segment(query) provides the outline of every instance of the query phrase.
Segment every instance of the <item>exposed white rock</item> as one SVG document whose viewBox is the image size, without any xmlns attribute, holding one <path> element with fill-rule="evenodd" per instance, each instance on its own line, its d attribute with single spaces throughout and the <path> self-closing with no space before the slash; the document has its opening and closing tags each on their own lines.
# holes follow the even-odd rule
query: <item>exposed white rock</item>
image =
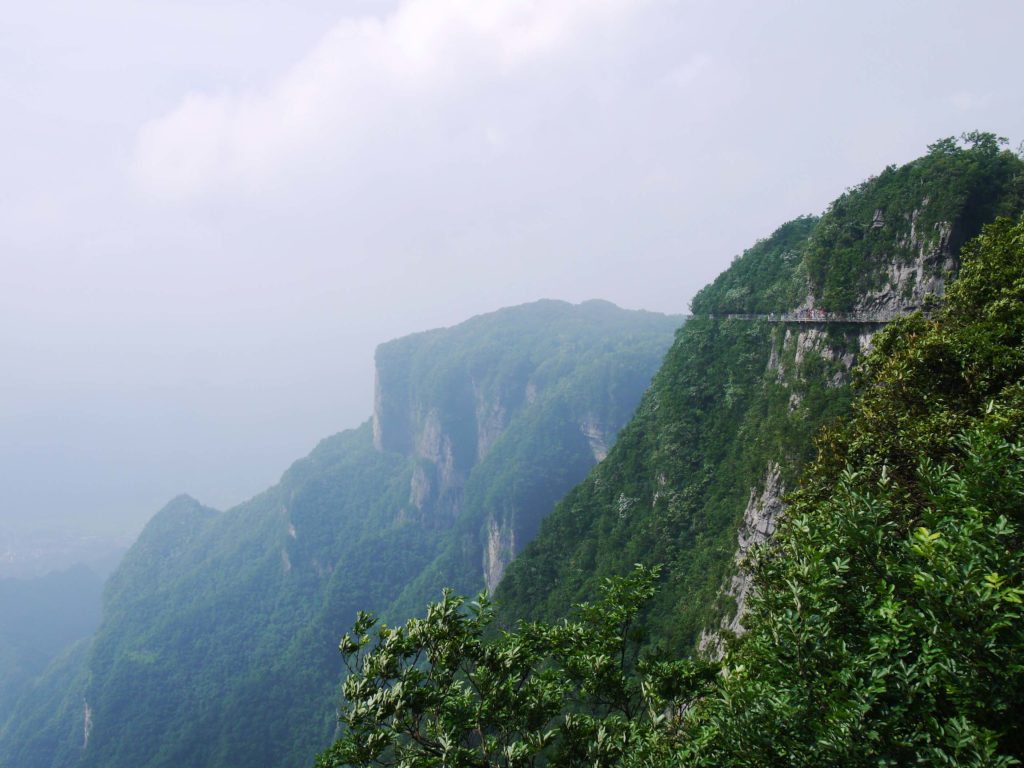
<svg viewBox="0 0 1024 768">
<path fill-rule="evenodd" d="M 723 642 L 721 634 L 723 630 L 739 635 L 743 633 L 742 620 L 752 585 L 752 578 L 746 567 L 748 557 L 753 547 L 767 542 L 774 533 L 785 508 L 783 501 L 785 490 L 779 464 L 772 461 L 768 466 L 761 487 L 752 489 L 738 533 L 738 547 L 734 559 L 736 572 L 726 589 L 726 594 L 734 598 L 736 605 L 735 615 L 722 617 L 719 630 L 704 630 L 699 641 L 699 650 L 713 657 L 719 658 L 723 651 Z"/>
<path fill-rule="evenodd" d="M 616 507 L 620 519 L 624 519 L 627 515 L 629 511 L 639 500 L 637 497 L 627 497 L 624 493 L 620 493 L 618 500 L 617 498 Z"/>
<path fill-rule="evenodd" d="M 493 445 L 501 437 L 508 422 L 508 415 L 507 410 L 500 400 L 488 401 L 483 395 L 475 381 L 472 381 L 475 401 L 475 417 L 477 428 L 477 461 L 481 461 Z"/>
<path fill-rule="evenodd" d="M 415 441 L 414 455 L 418 458 L 428 460 L 436 469 L 436 488 L 432 484 L 424 471 L 419 466 L 414 471 L 410 486 L 410 502 L 418 509 L 422 509 L 431 498 L 436 499 L 450 489 L 461 487 L 463 481 L 456 470 L 451 437 L 444 432 L 437 409 L 431 409 L 424 420 Z"/>
<path fill-rule="evenodd" d="M 485 583 L 488 593 L 493 593 L 500 582 L 506 568 L 515 555 L 515 532 L 512 526 L 504 523 L 499 526 L 492 516 L 488 520 L 486 546 L 484 550 L 483 565 Z"/>
<path fill-rule="evenodd" d="M 777 334 L 772 334 L 772 344 L 767 367 L 769 373 L 775 372 L 777 377 L 781 377 L 781 368 L 780 349 L 777 340 Z M 788 339 L 788 329 L 786 332 Z M 777 379 L 781 382 L 781 378 Z"/>
<path fill-rule="evenodd" d="M 949 223 L 940 222 L 930 237 L 917 231 L 918 212 L 914 211 L 911 222 L 911 235 L 906 245 L 914 255 L 909 261 L 894 259 L 888 261 L 884 283 L 879 289 L 865 293 L 854 306 L 856 311 L 885 314 L 890 319 L 921 308 L 929 295 L 940 297 L 944 295 L 947 276 L 957 268 L 957 262 L 949 247 L 953 229 Z"/>
<path fill-rule="evenodd" d="M 423 467 L 417 464 L 413 470 L 410 482 L 410 492 L 409 503 L 418 510 L 422 510 L 425 504 L 431 495 L 431 484 L 426 472 Z"/>
<path fill-rule="evenodd" d="M 580 425 L 580 431 L 587 439 L 596 462 L 600 462 L 607 456 L 608 450 L 607 438 L 599 421 L 592 415 L 588 415 Z"/>
<path fill-rule="evenodd" d="M 91 707 L 87 701 L 84 702 L 83 719 L 83 739 L 82 748 L 83 750 L 88 748 L 91 732 L 93 725 L 93 712 Z"/>
<path fill-rule="evenodd" d="M 788 382 L 792 374 L 787 368 L 784 361 L 792 350 L 793 365 L 798 371 L 808 354 L 814 354 L 829 362 L 840 363 L 841 367 L 828 381 L 829 386 L 837 387 L 846 384 L 849 378 L 849 372 L 858 361 L 859 353 L 837 348 L 829 344 L 829 336 L 824 326 L 806 324 L 796 330 L 787 327 L 780 346 L 773 343 L 767 366 L 768 373 L 774 373 L 776 382 L 781 384 Z M 877 331 L 878 326 L 865 326 L 858 335 L 858 344 L 861 350 L 869 346 L 871 336 Z M 791 411 L 795 407 L 791 400 Z"/>
<path fill-rule="evenodd" d="M 788 404 L 788 411 L 791 413 L 795 412 L 801 405 L 804 397 L 798 392 L 791 392 Z"/>
<path fill-rule="evenodd" d="M 864 327 L 858 335 L 858 340 L 859 352 L 862 357 L 870 351 L 876 331 L 868 327 Z"/>
</svg>

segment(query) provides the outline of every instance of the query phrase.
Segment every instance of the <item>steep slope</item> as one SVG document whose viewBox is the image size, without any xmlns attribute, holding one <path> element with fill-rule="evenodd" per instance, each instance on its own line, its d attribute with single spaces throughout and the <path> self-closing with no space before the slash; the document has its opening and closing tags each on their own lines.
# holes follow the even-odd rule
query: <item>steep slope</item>
<svg viewBox="0 0 1024 768">
<path fill-rule="evenodd" d="M 686 727 L 675 732 L 659 762 L 708 767 L 759 765 L 818 766 L 920 765 L 1001 766 L 1020 764 L 1024 751 L 1024 548 L 1024 253 L 1024 220 L 1002 219 L 989 226 L 964 249 L 964 266 L 942 309 L 929 319 L 917 314 L 894 323 L 879 337 L 859 376 L 858 394 L 850 416 L 821 437 L 821 453 L 807 472 L 771 544 L 754 555 L 755 590 L 744 623 L 749 631 L 726 654 L 722 671 L 688 713 Z"/>
<path fill-rule="evenodd" d="M 0 753 L 21 766 L 305 766 L 331 739 L 340 667 L 336 649 L 339 635 L 361 608 L 401 615 L 404 593 L 432 592 L 453 581 L 479 591 L 531 535 L 562 493 L 583 478 L 632 413 L 681 319 L 622 310 L 601 301 L 574 306 L 548 300 L 475 318 L 454 328 L 419 334 L 380 346 L 377 356 L 377 396 L 373 420 L 330 438 L 287 471 L 278 485 L 230 511 L 218 513 L 181 496 L 154 517 L 107 585 L 102 625 L 87 652 L 67 661 L 68 697 L 55 707 L 50 686 L 41 686 L 18 710 L 45 733 L 65 735 L 56 743 L 29 738 L 17 711 L 0 738 Z M 40 714 L 46 708 L 69 715 L 57 723 Z"/>
<path fill-rule="evenodd" d="M 680 333 L 633 419 L 607 457 L 545 520 L 538 536 L 509 568 L 497 594 L 505 623 L 521 617 L 555 619 L 576 602 L 596 599 L 603 578 L 628 572 L 634 563 L 664 564 L 661 588 L 650 612 L 653 640 L 674 651 L 691 648 L 725 614 L 724 625 L 735 629 L 748 584 L 737 565 L 746 546 L 772 533 L 784 497 L 815 452 L 811 436 L 850 406 L 850 371 L 883 323 L 942 296 L 946 281 L 958 268 L 960 244 L 977 233 L 986 217 L 1020 211 L 1024 197 L 1024 164 L 988 134 L 974 134 L 963 148 L 950 139 L 933 145 L 928 155 L 902 168 L 891 168 L 840 197 L 820 219 L 805 218 L 790 222 L 749 250 L 692 301 L 693 316 Z"/>
</svg>

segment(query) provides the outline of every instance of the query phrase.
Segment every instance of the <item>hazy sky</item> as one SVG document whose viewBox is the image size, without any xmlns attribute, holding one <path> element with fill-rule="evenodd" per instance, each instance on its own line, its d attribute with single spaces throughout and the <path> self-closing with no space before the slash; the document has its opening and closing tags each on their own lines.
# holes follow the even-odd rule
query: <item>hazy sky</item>
<svg viewBox="0 0 1024 768">
<path fill-rule="evenodd" d="M 36 0 L 5 8 L 0 25 L 0 478 L 0 522 L 133 530 L 178 491 L 224 508 L 266 487 L 321 437 L 362 422 L 371 412 L 373 347 L 383 340 L 536 298 L 605 298 L 627 307 L 685 313 L 690 297 L 738 253 L 790 217 L 822 210 L 832 197 L 888 164 L 912 160 L 933 140 L 977 128 L 1023 140 L 1024 2 L 673 2 L 669 0 L 352 0 L 293 2 L 206 0 Z"/>
</svg>

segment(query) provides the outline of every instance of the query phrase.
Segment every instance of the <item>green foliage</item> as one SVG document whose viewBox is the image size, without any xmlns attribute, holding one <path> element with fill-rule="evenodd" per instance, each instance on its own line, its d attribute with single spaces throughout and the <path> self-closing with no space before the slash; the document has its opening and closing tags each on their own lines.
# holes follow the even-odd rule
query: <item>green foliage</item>
<svg viewBox="0 0 1024 768">
<path fill-rule="evenodd" d="M 709 685 L 708 666 L 697 663 L 670 664 L 638 659 L 645 628 L 638 624 L 638 610 L 653 595 L 657 570 L 638 566 L 627 576 L 606 580 L 599 603 L 578 605 L 574 618 L 553 624 L 521 623 L 514 632 L 488 633 L 495 614 L 485 594 L 470 604 L 446 591 L 441 602 L 430 605 L 424 618 L 411 619 L 402 627 L 381 626 L 372 642 L 370 632 L 377 619 L 362 613 L 339 646 L 351 671 L 344 686 L 345 701 L 340 715 L 344 735 L 317 760 L 319 768 L 366 765 L 463 768 L 533 766 L 539 759 L 552 766 L 612 766 L 636 751 L 671 710 Z"/>
<path fill-rule="evenodd" d="M 1024 514 L 1024 234 L 1024 224 L 1003 220 L 988 228 L 965 252 L 962 277 L 949 292 L 948 307 L 932 320 L 913 317 L 886 330 L 866 364 L 851 419 L 822 438 L 822 454 L 811 468 L 772 544 L 755 559 L 756 594 L 744 622 L 749 631 L 725 660 L 717 691 L 695 707 L 677 759 L 701 765 L 945 765 L 1006 766 L 1024 757 Z"/>
<path fill-rule="evenodd" d="M 961 244 L 978 233 L 982 225 L 1001 215 L 1014 215 L 1024 209 L 1024 165 L 1019 157 L 1001 147 L 1007 140 L 977 131 L 965 134 L 960 141 L 949 137 L 929 146 L 929 154 L 902 167 L 892 166 L 837 198 L 820 218 L 805 217 L 789 222 L 737 258 L 729 269 L 696 295 L 692 303 L 693 314 L 759 313 L 780 312 L 796 308 L 810 292 L 817 307 L 835 312 L 850 311 L 867 292 L 883 287 L 891 267 L 947 248 L 955 255 Z M 944 269 L 941 259 L 926 265 L 931 271 Z"/>
<path fill-rule="evenodd" d="M 347 691 L 347 732 L 323 759 L 328 765 L 377 757 L 427 765 L 496 763 L 757 765 L 1002 764 L 1020 751 L 1020 488 L 1022 226 L 1001 222 L 964 253 L 965 271 L 942 313 L 894 322 L 861 373 L 852 418 L 812 443 L 810 436 L 852 408 L 847 368 L 859 352 L 861 327 L 832 325 L 814 330 L 706 315 L 786 309 L 811 286 L 826 307 L 841 309 L 904 257 L 911 225 L 918 246 L 929 246 L 949 226 L 949 254 L 994 211 L 1020 208 L 1020 164 L 985 133 L 936 144 L 927 159 L 885 173 L 841 198 L 820 221 L 798 219 L 752 249 L 700 297 L 650 389 L 608 456 L 557 508 L 507 574 L 494 609 L 448 596 L 423 619 L 401 624 L 423 597 L 444 583 L 476 591 L 488 519 L 529 534 L 559 494 L 583 476 L 594 455 L 578 428 L 584 415 L 621 425 L 660 353 L 665 319 L 628 323 L 600 302 L 567 321 L 565 304 L 542 302 L 535 318 L 521 310 L 383 346 L 378 356 L 383 452 L 375 449 L 370 425 L 328 439 L 265 494 L 222 514 L 181 498 L 156 518 L 108 587 L 104 627 L 63 669 L 70 683 L 62 698 L 56 677 L 45 677 L 26 719 L 0 730 L 0 756 L 17 755 L 18 766 L 298 765 L 329 741 L 336 725 L 328 704 L 344 670 L 333 650 L 336 627 L 355 621 L 362 607 L 396 622 L 370 642 L 367 622 L 344 648 L 356 672 Z M 770 462 L 779 462 L 786 489 L 813 463 L 774 546 L 755 559 L 757 589 L 744 638 L 734 641 L 718 678 L 697 662 L 677 661 L 721 615 L 720 589 L 733 571 L 737 523 Z M 437 468 L 410 450 L 428 415 L 447 436 L 462 498 L 420 508 L 409 500 L 413 472 Z M 53 761 L 10 748 L 30 724 L 63 740 Z M 489 451 L 481 449 L 479 403 L 499 404 L 514 416 Z M 83 698 L 95 713 L 88 751 L 78 748 Z M 629 581 L 635 562 L 644 566 L 642 583 Z M 886 211 L 883 227 L 869 227 L 878 208 Z M 571 604 L 590 603 L 565 621 Z"/>
<path fill-rule="evenodd" d="M 511 413 L 507 427 L 468 473 L 456 513 L 436 558 L 409 584 L 389 609 L 381 611 L 386 619 L 396 623 L 413 616 L 446 586 L 471 595 L 483 586 L 481 566 L 493 526 L 509 532 L 516 549 L 533 538 L 554 503 L 581 481 L 596 462 L 595 448 L 582 430 L 586 424 L 602 432 L 605 443 L 611 445 L 619 429 L 627 422 L 644 393 L 677 324 L 674 319 L 648 313 L 628 313 L 596 300 L 574 308 L 561 302 L 539 302 L 536 317 L 522 318 L 522 307 L 495 313 L 516 332 L 503 331 L 490 315 L 468 322 L 480 335 L 462 340 L 453 359 L 426 357 L 417 364 L 426 381 L 431 367 L 447 369 L 454 365 L 490 395 L 476 394 L 461 403 L 459 422 L 475 421 L 474 408 L 484 401 Z M 509 378 L 491 381 L 490 364 L 511 372 Z M 417 386 L 413 400 L 418 403 L 427 396 Z M 434 506 L 431 516 L 444 518 L 448 513 Z M 530 360 L 529 366 L 511 364 L 510 359 Z M 413 405 L 414 411 L 427 412 L 430 406 Z M 476 451 L 477 432 L 471 436 Z"/>
<path fill-rule="evenodd" d="M 918 254 L 936 251 L 946 242 L 954 251 L 967 239 L 976 235 L 982 225 L 1001 215 L 1014 215 L 1024 208 L 1024 163 L 1010 151 L 999 151 L 1005 141 L 991 134 L 974 132 L 962 136 L 963 146 L 951 137 L 930 145 L 928 155 L 902 167 L 889 166 L 882 173 L 840 196 L 820 219 L 805 253 L 806 272 L 818 306 L 831 311 L 850 311 L 860 296 L 883 285 L 889 265 L 905 263 Z M 879 227 L 875 222 L 876 212 L 882 216 Z"/>
<path fill-rule="evenodd" d="M 924 508 L 915 516 L 904 487 L 851 470 L 842 475 L 831 499 L 810 509 L 796 508 L 771 556 L 758 565 L 759 597 L 746 622 L 751 630 L 738 650 L 728 658 L 719 691 L 700 705 L 685 753 L 702 765 L 878 765 L 922 763 L 933 765 L 1007 765 L 1022 754 L 1021 740 L 1024 633 L 1020 500 L 1024 492 L 1024 451 L 985 425 L 960 439 L 963 463 L 957 469 L 924 461 L 916 477 Z"/>
<path fill-rule="evenodd" d="M 772 543 L 755 551 L 750 564 L 755 583 L 742 637 L 732 639 L 719 666 L 639 654 L 653 626 L 643 626 L 660 575 L 657 566 L 603 581 L 601 601 L 581 606 L 569 621 L 519 623 L 514 631 L 488 632 L 494 614 L 486 599 L 469 607 L 449 595 L 400 629 L 383 628 L 371 644 L 371 618 L 363 615 L 340 645 L 353 670 L 345 687 L 344 734 L 318 765 L 509 766 L 533 764 L 714 767 L 739 766 L 1011 766 L 1024 758 L 1024 334 L 1024 224 L 997 221 L 964 251 L 964 272 L 933 319 L 913 316 L 886 329 L 862 368 L 851 416 L 821 435 L 819 455 L 810 466 Z"/>
<path fill-rule="evenodd" d="M 31 688 L 19 699 L 16 715 L 7 721 L 0 730 L 0 766 L 73 766 L 81 759 L 84 737 L 84 693 L 88 678 L 87 662 L 91 644 L 88 640 L 82 640 L 71 646 L 56 658 L 41 675 L 32 681 Z"/>
<path fill-rule="evenodd" d="M 811 234 L 819 223 L 817 217 L 806 216 L 788 222 L 775 231 L 769 238 L 760 241 L 737 258 L 730 267 L 696 295 L 691 304 L 692 314 L 762 313 L 783 312 L 799 304 L 807 292 L 807 283 L 803 260 Z"/>
<path fill-rule="evenodd" d="M 716 620 L 718 591 L 728 573 L 736 547 L 736 530 L 752 488 L 760 484 L 770 461 L 782 462 L 786 485 L 795 484 L 798 468 L 813 456 L 812 436 L 819 427 L 844 411 L 850 398 L 848 388 L 834 384 L 845 376 L 841 365 L 809 352 L 797 365 L 795 340 L 783 327 L 769 323 L 694 317 L 683 327 L 630 424 L 621 433 L 609 455 L 582 484 L 573 489 L 542 524 L 539 535 L 510 566 L 497 594 L 501 622 L 510 627 L 519 616 L 552 621 L 564 615 L 570 604 L 593 599 L 603 578 L 627 573 L 634 562 L 665 565 L 662 588 L 649 607 L 653 638 L 674 651 L 692 646 L 701 630 Z M 857 327 L 843 327 L 830 334 L 829 346 L 845 354 L 857 351 Z"/>
</svg>

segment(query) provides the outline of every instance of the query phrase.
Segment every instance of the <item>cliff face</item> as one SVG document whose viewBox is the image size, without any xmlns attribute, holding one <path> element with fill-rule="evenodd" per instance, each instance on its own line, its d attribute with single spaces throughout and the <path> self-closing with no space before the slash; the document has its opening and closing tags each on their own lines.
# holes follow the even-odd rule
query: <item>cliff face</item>
<svg viewBox="0 0 1024 768">
<path fill-rule="evenodd" d="M 930 154 L 901 168 L 890 168 L 835 200 L 823 215 L 791 221 L 747 251 L 692 301 L 693 317 L 682 330 L 634 417 L 602 463 L 546 519 L 539 535 L 509 568 L 498 591 L 506 622 L 522 617 L 556 619 L 573 603 L 596 598 L 602 578 L 628 572 L 634 562 L 664 565 L 662 586 L 649 615 L 654 641 L 681 649 L 719 646 L 718 630 L 740 631 L 750 581 L 742 566 L 751 545 L 768 539 L 785 510 L 784 491 L 795 486 L 802 468 L 815 454 L 812 436 L 849 408 L 851 372 L 885 322 L 940 300 L 959 263 L 959 247 L 995 215 L 1011 215 L 1024 208 L 1024 163 L 983 137 L 964 149 L 942 141 Z"/>
<path fill-rule="evenodd" d="M 403 454 L 414 461 L 408 499 L 419 519 L 429 526 L 448 527 L 462 514 L 466 485 L 475 468 L 482 465 L 513 423 L 558 396 L 558 389 L 580 385 L 577 367 L 582 360 L 589 366 L 630 352 L 616 343 L 614 327 L 624 313 L 605 302 L 589 302 L 574 309 L 562 302 L 547 301 L 532 305 L 529 315 L 518 309 L 505 310 L 492 317 L 478 318 L 456 329 L 419 334 L 382 345 L 377 352 L 372 442 L 377 450 Z M 602 383 L 604 393 L 586 394 L 582 408 L 574 408 L 575 429 L 587 439 L 594 462 L 605 456 L 608 444 L 628 416 L 613 396 L 624 373 L 606 370 L 611 379 Z M 634 325 L 643 333 L 663 332 L 678 319 L 664 323 L 650 314 Z M 629 388 L 643 387 L 652 371 L 647 370 L 627 383 Z M 635 402 L 640 394 L 625 395 L 625 401 Z M 611 345 L 601 353 L 604 335 Z M 562 329 L 557 335 L 550 332 L 551 324 Z M 573 363 L 568 355 L 582 356 Z M 505 544 L 498 551 L 513 551 Z"/>
<path fill-rule="evenodd" d="M 469 592 L 495 588 L 510 561 L 535 534 L 542 516 L 601 458 L 631 414 L 657 364 L 657 350 L 682 318 L 666 319 L 643 312 L 630 318 L 609 303 L 593 301 L 574 308 L 561 302 L 547 301 L 532 305 L 528 315 L 518 307 L 471 321 L 458 329 L 412 336 L 378 348 L 373 441 L 378 450 L 402 450 L 413 466 L 408 488 L 409 514 L 430 530 L 441 531 L 446 543 L 436 559 L 402 593 L 387 616 L 394 620 L 414 613 L 446 586 Z M 631 329 L 624 337 L 619 329 L 625 322 Z"/>
<path fill-rule="evenodd" d="M 952 244 L 963 240 L 953 237 L 953 226 L 964 226 L 963 222 L 937 221 L 929 237 L 917 231 L 918 222 L 922 217 L 922 208 L 917 208 L 909 214 L 910 231 L 905 242 L 900 244 L 900 250 L 911 255 L 908 259 L 889 259 L 879 285 L 858 296 L 853 311 L 886 315 L 890 319 L 925 307 L 926 300 L 940 299 L 944 295 L 946 282 L 959 268 L 958 254 Z M 923 201 L 923 207 L 927 207 L 927 201 Z"/>
</svg>

